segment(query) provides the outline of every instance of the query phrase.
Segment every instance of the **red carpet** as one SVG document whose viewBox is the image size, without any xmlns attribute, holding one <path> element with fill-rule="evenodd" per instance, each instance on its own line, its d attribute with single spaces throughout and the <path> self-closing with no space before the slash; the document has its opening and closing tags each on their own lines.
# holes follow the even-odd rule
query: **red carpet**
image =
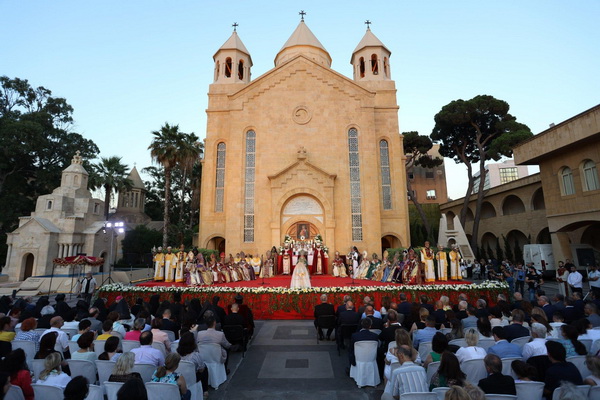
<svg viewBox="0 0 600 400">
<path fill-rule="evenodd" d="M 329 287 L 352 286 L 352 278 L 337 278 L 330 275 L 317 275 L 311 277 L 311 283 L 313 287 Z M 265 286 L 272 287 L 290 287 L 291 276 L 279 275 L 279 276 L 264 279 Z M 236 282 L 211 285 L 215 287 L 260 287 L 263 281 L 261 278 L 253 281 L 240 281 Z M 159 286 L 174 287 L 187 287 L 187 285 L 180 283 L 170 283 L 150 281 L 138 284 L 138 286 L 154 287 Z M 401 284 L 390 283 L 386 283 L 368 280 L 354 280 L 356 286 L 398 286 Z M 460 284 L 469 284 L 472 282 L 466 281 L 437 281 L 428 285 L 445 284 L 449 284 L 453 285 Z"/>
</svg>

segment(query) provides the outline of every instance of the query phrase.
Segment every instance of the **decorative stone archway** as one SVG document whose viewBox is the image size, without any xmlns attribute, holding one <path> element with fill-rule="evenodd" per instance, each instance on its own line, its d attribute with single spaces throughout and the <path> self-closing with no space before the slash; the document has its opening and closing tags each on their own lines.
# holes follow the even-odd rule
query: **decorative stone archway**
<svg viewBox="0 0 600 400">
<path fill-rule="evenodd" d="M 22 269 L 24 276 L 23 274 L 22 280 L 25 280 L 33 275 L 33 271 L 35 258 L 33 254 L 32 253 L 28 253 L 23 256 L 23 265 Z"/>
</svg>

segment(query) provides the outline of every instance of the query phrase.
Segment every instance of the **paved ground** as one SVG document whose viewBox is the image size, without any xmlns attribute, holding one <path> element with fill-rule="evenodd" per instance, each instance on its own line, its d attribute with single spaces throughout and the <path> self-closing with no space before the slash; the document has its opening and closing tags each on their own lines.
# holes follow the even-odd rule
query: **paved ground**
<svg viewBox="0 0 600 400">
<path fill-rule="evenodd" d="M 231 373 L 228 380 L 216 390 L 211 389 L 209 399 L 269 399 L 304 400 L 308 398 L 316 400 L 369 400 L 380 399 L 383 389 L 382 385 L 378 388 L 365 388 L 359 389 L 354 381 L 346 375 L 346 368 L 349 364 L 347 351 L 343 350 L 339 356 L 334 341 L 322 341 L 317 344 L 315 328 L 312 321 L 257 321 L 255 335 L 243 359 L 240 353 L 231 353 L 230 364 Z"/>
</svg>

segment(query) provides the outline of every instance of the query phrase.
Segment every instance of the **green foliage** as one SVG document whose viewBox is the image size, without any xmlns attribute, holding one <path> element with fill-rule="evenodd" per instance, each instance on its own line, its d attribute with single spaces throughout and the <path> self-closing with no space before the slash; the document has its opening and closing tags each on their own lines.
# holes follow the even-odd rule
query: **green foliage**
<svg viewBox="0 0 600 400">
<path fill-rule="evenodd" d="M 60 184 L 61 173 L 70 163 L 77 150 L 81 152 L 85 169 L 89 168 L 88 160 L 95 158 L 99 151 L 94 142 L 71 130 L 73 109 L 63 98 L 53 97 L 51 91 L 43 87 L 33 88 L 27 80 L 2 76 L 0 80 L 0 211 L 0 262 L 4 262 L 6 255 L 6 234 L 14 230 L 18 225 L 18 217 L 30 214 L 35 207 L 37 196 L 49 193 Z"/>
<path fill-rule="evenodd" d="M 489 242 L 488 241 L 486 251 L 488 258 L 485 260 L 495 258 L 494 255 L 494 253 L 491 247 Z"/>
<path fill-rule="evenodd" d="M 397 253 L 401 261 L 403 257 L 402 252 L 407 249 L 403 247 L 399 248 L 391 248 L 387 250 L 388 252 L 388 259 L 391 263 L 393 261 L 394 257 L 395 257 Z"/>
<path fill-rule="evenodd" d="M 414 204 L 409 204 L 409 219 L 411 238 L 411 246 L 422 246 L 425 241 L 429 240 L 433 247 L 437 242 L 439 230 L 439 221 L 441 214 L 439 204 L 422 204 L 421 206 L 425 214 L 428 221 L 434 222 L 431 226 L 431 234 L 427 238 L 427 233 L 420 216 Z"/>
<path fill-rule="evenodd" d="M 89 180 L 91 189 L 103 187 L 105 195 L 105 209 L 104 211 L 105 219 L 108 219 L 111 199 L 113 191 L 116 195 L 120 190 L 131 190 L 133 183 L 128 177 L 129 171 L 129 167 L 125 164 L 121 163 L 121 157 L 113 156 L 108 158 L 102 157 L 98 163 L 92 165 L 92 172 Z"/>
<path fill-rule="evenodd" d="M 505 254 L 506 258 L 510 261 L 516 262 L 517 261 L 514 257 L 514 253 L 513 252 L 510 244 L 506 236 L 502 235 L 504 244 Z"/>
<path fill-rule="evenodd" d="M 432 168 L 440 165 L 443 163 L 443 159 L 439 158 L 432 158 L 428 153 L 431 149 L 433 145 L 431 138 L 425 135 L 419 135 L 419 133 L 415 131 L 408 132 L 402 132 L 404 153 L 407 157 L 407 171 L 414 166 L 420 166 L 426 168 Z"/>
<path fill-rule="evenodd" d="M 489 258 L 487 253 L 486 252 L 484 247 L 482 245 L 481 247 L 477 246 L 478 252 L 479 252 L 478 259 L 479 260 L 483 259 L 486 260 Z"/>
<path fill-rule="evenodd" d="M 505 256 L 501 246 L 500 245 L 499 237 L 496 237 L 496 259 L 500 261 L 504 260 L 504 258 Z"/>
<path fill-rule="evenodd" d="M 126 231 L 122 244 L 123 253 L 131 253 L 142 254 L 149 253 L 152 248 L 155 247 L 161 246 L 162 238 L 162 232 L 150 229 L 143 225 L 139 225 L 132 230 Z"/>
</svg>

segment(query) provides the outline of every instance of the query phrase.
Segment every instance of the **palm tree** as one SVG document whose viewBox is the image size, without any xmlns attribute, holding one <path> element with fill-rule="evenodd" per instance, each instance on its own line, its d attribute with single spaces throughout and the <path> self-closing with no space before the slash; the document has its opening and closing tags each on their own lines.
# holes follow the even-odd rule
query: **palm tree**
<svg viewBox="0 0 600 400">
<path fill-rule="evenodd" d="M 169 213 L 171 198 L 171 178 L 172 172 L 179 162 L 180 152 L 180 145 L 184 140 L 185 134 L 179 131 L 179 125 L 172 126 L 166 123 L 157 131 L 153 131 L 154 138 L 148 148 L 151 152 L 151 156 L 154 161 L 162 165 L 164 169 L 165 179 L 164 219 L 163 238 L 163 248 L 166 248 L 168 244 L 168 228 L 170 224 L 170 217 Z"/>
<path fill-rule="evenodd" d="M 104 211 L 105 219 L 108 220 L 111 199 L 113 191 L 117 193 L 122 190 L 130 190 L 134 184 L 128 177 L 128 165 L 121 163 L 121 157 L 113 156 L 112 157 L 106 158 L 102 157 L 99 163 L 94 165 L 95 175 L 93 186 L 104 188 L 105 194 L 105 209 Z"/>
<path fill-rule="evenodd" d="M 193 186 L 186 188 L 188 178 L 193 172 L 194 167 L 198 164 L 203 153 L 203 144 L 199 142 L 199 138 L 193 133 L 188 134 L 184 134 L 184 140 L 179 145 L 179 153 L 178 166 L 182 174 L 180 208 L 179 223 L 182 227 L 183 225 L 185 195 L 185 190 L 193 191 Z M 191 181 L 190 185 L 194 183 Z"/>
</svg>

